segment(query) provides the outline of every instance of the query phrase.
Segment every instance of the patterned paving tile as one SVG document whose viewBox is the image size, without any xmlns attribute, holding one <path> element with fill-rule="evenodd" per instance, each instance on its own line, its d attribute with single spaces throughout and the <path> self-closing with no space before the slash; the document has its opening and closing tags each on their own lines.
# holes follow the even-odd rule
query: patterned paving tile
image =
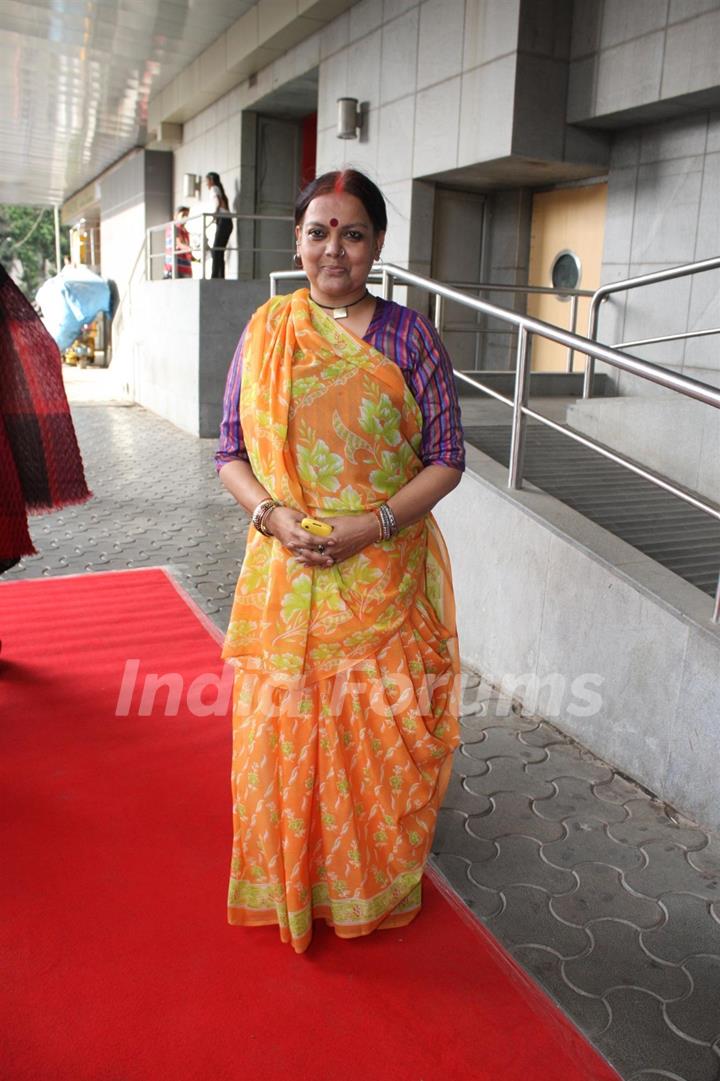
<svg viewBox="0 0 720 1081">
<path fill-rule="evenodd" d="M 564 776 L 586 779 L 590 783 L 609 782 L 612 778 L 612 769 L 573 744 L 555 744 L 548 747 L 548 756 L 544 762 L 532 765 L 529 770 L 534 777 L 552 781 Z"/>
<path fill-rule="evenodd" d="M 482 739 L 468 747 L 468 753 L 484 759 L 508 756 L 526 763 L 538 763 L 544 761 L 547 757 L 547 752 L 542 748 L 537 748 L 526 745 L 520 741 L 521 732 L 507 727 L 489 727 L 484 730 Z"/>
<path fill-rule="evenodd" d="M 431 858 L 433 865 L 441 874 L 473 912 L 486 919 L 501 912 L 505 903 L 504 897 L 497 891 L 482 887 L 470 881 L 469 876 L 470 862 L 461 857 L 442 853 L 433 853 Z"/>
<path fill-rule="evenodd" d="M 598 801 L 592 783 L 581 777 L 560 776 L 552 782 L 555 792 L 550 798 L 533 801 L 533 811 L 540 817 L 555 821 L 561 821 L 574 815 L 586 812 L 594 818 L 607 824 L 622 821 L 628 816 L 623 805 Z"/>
<path fill-rule="evenodd" d="M 466 831 L 467 816 L 460 812 L 444 808 L 439 812 L 433 849 L 436 853 L 441 854 L 446 852 L 451 854 L 461 851 L 464 859 L 470 860 L 471 862 L 489 860 L 495 855 L 495 846 L 489 841 L 476 837 Z"/>
<path fill-rule="evenodd" d="M 665 1006 L 665 1015 L 675 1029 L 685 1033 L 694 1039 L 712 1044 L 720 1040 L 720 956 L 699 956 L 690 958 L 682 966 L 692 982 L 692 988 L 689 994 L 681 1000 L 669 1003 Z"/>
<path fill-rule="evenodd" d="M 593 1037 L 608 1027 L 611 1017 L 609 1006 L 600 998 L 580 993 L 568 984 L 562 973 L 562 959 L 551 950 L 540 946 L 517 946 L 510 951 L 514 957 L 544 988 L 561 1008 L 580 1023 L 586 1035 Z"/>
<path fill-rule="evenodd" d="M 648 1071 L 655 1071 L 665 1081 L 669 1078 L 684 1081 L 718 1081 L 720 1060 L 711 1047 L 691 1042 L 668 1026 L 663 1010 L 663 1003 L 648 992 L 635 988 L 613 990 L 604 998 L 611 1010 L 611 1022 L 607 1029 L 596 1037 L 595 1041 L 601 1050 L 605 1050 L 613 1064 L 623 1077 L 646 1081 Z"/>
<path fill-rule="evenodd" d="M 666 919 L 661 926 L 641 932 L 641 939 L 644 949 L 658 959 L 672 963 L 678 964 L 695 955 L 704 955 L 720 957 L 720 926 L 712 919 L 708 919 L 708 904 L 706 900 L 689 893 L 676 893 L 663 896 L 658 902 L 666 912 Z M 720 1002 L 720 986 L 717 997 Z"/>
<path fill-rule="evenodd" d="M 480 741 L 488 729 L 501 728 L 505 731 L 524 732 L 532 732 L 537 726 L 537 721 L 532 718 L 526 718 L 511 711 L 506 715 L 503 710 L 499 716 L 496 710 L 496 700 L 492 697 L 494 693 L 484 683 L 479 690 L 474 690 L 470 693 L 479 693 L 483 696 L 482 700 L 473 702 L 463 702 L 461 723 L 467 734 L 466 743 L 472 743 Z"/>
<path fill-rule="evenodd" d="M 528 746 L 543 747 L 547 747 L 553 744 L 566 744 L 568 739 L 550 725 L 539 721 L 535 728 L 529 729 L 520 733 L 519 736 L 520 742 L 524 743 Z"/>
<path fill-rule="evenodd" d="M 706 846 L 689 852 L 687 858 L 690 865 L 702 874 L 714 879 L 720 878 L 720 838 L 710 838 Z"/>
<path fill-rule="evenodd" d="M 694 868 L 689 860 L 689 855 L 684 848 L 664 842 L 651 842 L 642 846 L 646 862 L 642 868 L 631 871 L 627 876 L 627 880 L 632 889 L 647 896 L 660 897 L 663 893 L 687 891 L 712 901 L 720 899 L 720 876 Z"/>
<path fill-rule="evenodd" d="M 461 744 L 456 753 L 454 761 L 454 766 L 458 773 L 465 779 L 478 777 L 486 775 L 489 771 L 489 766 L 486 760 L 470 753 L 470 747 L 473 745 Z"/>
<path fill-rule="evenodd" d="M 464 812 L 467 815 L 472 815 L 485 813 L 491 810 L 492 804 L 489 797 L 482 797 L 470 792 L 465 788 L 463 777 L 460 771 L 462 767 L 458 762 L 459 752 L 456 752 L 455 761 L 455 769 L 451 776 L 443 804 L 444 808 L 452 809 Z"/>
<path fill-rule="evenodd" d="M 626 872 L 642 866 L 643 860 L 642 854 L 639 850 L 617 842 L 608 836 L 606 824 L 601 820 L 593 818 L 589 815 L 568 817 L 564 822 L 566 833 L 564 839 L 544 845 L 543 855 L 550 862 L 559 867 L 572 868 L 582 863 L 591 862 L 604 863 Z"/>
<path fill-rule="evenodd" d="M 498 792 L 509 791 L 523 794 L 529 799 L 536 799 L 552 795 L 553 791 L 551 784 L 539 778 L 531 777 L 520 760 L 507 757 L 499 757 L 488 760 L 489 769 L 481 776 L 469 777 L 466 785 L 469 790 L 481 795 L 490 796 Z M 468 754 L 478 745 L 474 744 L 467 748 Z"/>
<path fill-rule="evenodd" d="M 541 946 L 554 952 L 562 958 L 567 958 L 588 952 L 593 944 L 590 936 L 582 929 L 563 924 L 551 913 L 549 905 L 550 898 L 546 891 L 535 886 L 514 885 L 502 890 L 505 904 L 500 914 L 488 918 L 487 926 L 506 947 L 529 946 Z"/>
<path fill-rule="evenodd" d="M 650 929 L 664 922 L 667 914 L 658 901 L 636 895 L 627 888 L 622 873 L 613 867 L 600 863 L 581 863 L 574 867 L 573 872 L 577 881 L 577 888 L 570 893 L 551 899 L 551 910 L 560 920 L 580 926 L 585 926 L 592 921 L 611 918 L 625 921 L 634 925 L 635 929 L 643 928 Z"/>
<path fill-rule="evenodd" d="M 688 820 L 676 815 L 670 817 L 665 805 L 659 801 L 644 797 L 631 799 L 623 804 L 626 814 L 624 818 L 617 820 L 619 824 L 610 826 L 609 833 L 616 840 L 640 846 L 657 841 L 666 841 L 692 850 L 705 848 L 708 843 L 707 834 Z M 713 869 L 720 875 L 720 854 Z"/>
<path fill-rule="evenodd" d="M 532 838 L 520 835 L 506 835 L 494 841 L 494 854 L 483 862 L 473 862 L 469 873 L 470 879 L 485 887 L 502 890 L 511 885 L 535 885 L 552 894 L 568 892 L 574 888 L 575 880 L 570 872 L 554 867 L 543 859 L 541 853 L 542 844 Z"/>
<path fill-rule="evenodd" d="M 590 953 L 580 961 L 569 960 L 563 964 L 563 974 L 573 987 L 588 994 L 605 997 L 614 988 L 628 986 L 645 990 L 666 1001 L 680 998 L 690 992 L 692 985 L 689 975 L 680 968 L 664 963 L 649 955 L 642 949 L 637 930 L 633 925 L 615 919 L 604 919 L 593 923 L 585 928 L 593 942 Z"/>
<path fill-rule="evenodd" d="M 564 835 L 564 829 L 562 824 L 541 819 L 533 810 L 533 804 L 523 795 L 512 792 L 499 792 L 488 798 L 488 809 L 471 815 L 467 824 L 467 829 L 471 834 L 491 840 L 508 835 L 521 835 L 532 838 L 541 843 L 558 839 Z"/>
</svg>

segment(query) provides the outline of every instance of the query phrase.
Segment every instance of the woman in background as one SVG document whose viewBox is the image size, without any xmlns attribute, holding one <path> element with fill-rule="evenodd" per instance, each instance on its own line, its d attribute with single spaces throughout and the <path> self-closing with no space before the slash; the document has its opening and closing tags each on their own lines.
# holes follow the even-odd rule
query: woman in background
<svg viewBox="0 0 720 1081">
<path fill-rule="evenodd" d="M 213 201 L 213 210 L 215 225 L 215 232 L 211 247 L 212 255 L 212 261 L 211 278 L 217 278 L 221 279 L 225 277 L 225 250 L 233 228 L 233 224 L 229 209 L 229 204 L 227 196 L 218 173 L 209 171 L 206 175 L 206 184 L 211 194 Z"/>
</svg>

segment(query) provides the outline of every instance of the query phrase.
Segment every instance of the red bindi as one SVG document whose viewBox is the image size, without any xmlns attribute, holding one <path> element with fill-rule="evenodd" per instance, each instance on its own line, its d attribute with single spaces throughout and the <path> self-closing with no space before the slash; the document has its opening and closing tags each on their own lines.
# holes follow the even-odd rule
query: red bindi
<svg viewBox="0 0 720 1081">
<path fill-rule="evenodd" d="M 334 217 L 330 219 L 330 223 L 331 227 L 336 227 L 338 224 L 338 219 Z"/>
</svg>

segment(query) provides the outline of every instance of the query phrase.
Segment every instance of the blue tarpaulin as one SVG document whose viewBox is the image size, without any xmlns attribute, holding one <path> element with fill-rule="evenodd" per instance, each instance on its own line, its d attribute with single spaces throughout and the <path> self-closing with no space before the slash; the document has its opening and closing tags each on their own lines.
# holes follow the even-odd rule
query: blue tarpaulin
<svg viewBox="0 0 720 1081">
<path fill-rule="evenodd" d="M 74 267 L 68 266 L 41 286 L 37 293 L 36 300 L 41 309 L 44 324 L 62 351 L 66 350 L 78 336 L 84 324 L 91 323 L 100 312 L 111 315 L 111 294 L 108 282 L 85 267 Z"/>
</svg>

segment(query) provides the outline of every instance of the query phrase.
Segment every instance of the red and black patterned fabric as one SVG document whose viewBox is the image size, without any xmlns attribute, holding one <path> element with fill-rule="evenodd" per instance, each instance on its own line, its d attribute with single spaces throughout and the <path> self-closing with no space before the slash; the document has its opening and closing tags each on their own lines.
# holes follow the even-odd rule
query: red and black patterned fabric
<svg viewBox="0 0 720 1081">
<path fill-rule="evenodd" d="M 34 550 L 27 528 L 26 513 L 45 511 L 84 501 L 90 497 L 63 383 L 60 351 L 34 309 L 4 269 L 0 265 L 0 572 Z"/>
</svg>

